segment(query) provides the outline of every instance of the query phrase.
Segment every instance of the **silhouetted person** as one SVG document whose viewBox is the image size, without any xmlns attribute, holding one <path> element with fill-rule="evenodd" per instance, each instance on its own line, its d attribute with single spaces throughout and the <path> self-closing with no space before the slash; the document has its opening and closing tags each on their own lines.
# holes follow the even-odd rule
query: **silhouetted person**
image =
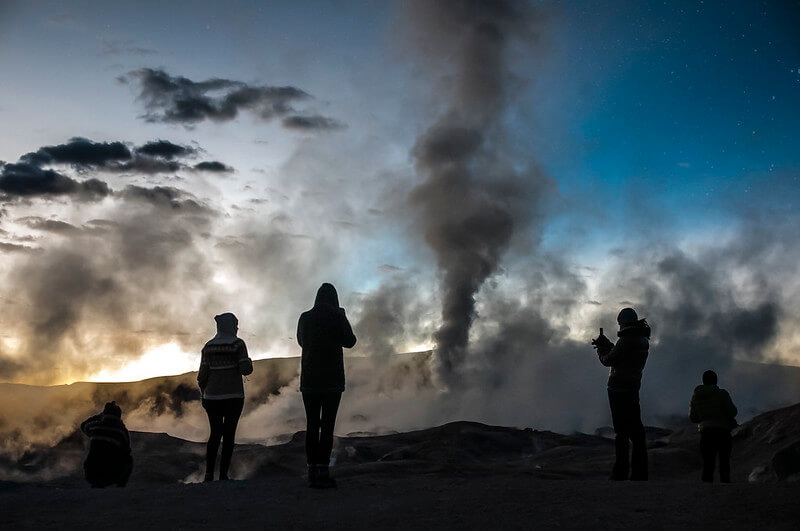
<svg viewBox="0 0 800 531">
<path fill-rule="evenodd" d="M 615 344 L 602 334 L 593 341 L 601 363 L 611 368 L 608 383 L 608 393 L 613 425 L 616 435 L 615 439 L 616 459 L 610 480 L 624 480 L 629 479 L 643 481 L 648 479 L 648 465 L 645 432 L 641 419 L 639 396 L 642 374 L 648 355 L 651 330 L 645 319 L 639 319 L 633 308 L 623 308 L 617 318 L 620 329 L 617 334 L 619 339 Z M 629 477 L 629 440 L 632 444 Z"/>
<path fill-rule="evenodd" d="M 214 317 L 217 324 L 217 334 L 205 344 L 202 350 L 201 362 L 197 378 L 202 394 L 202 404 L 208 415 L 210 426 L 210 434 L 207 446 L 206 471 L 204 481 L 213 481 L 217 453 L 222 439 L 222 449 L 219 474 L 219 480 L 227 480 L 229 468 L 232 456 L 237 426 L 244 404 L 244 389 L 242 376 L 253 373 L 253 366 L 244 341 L 237 337 L 238 319 L 231 313 L 224 313 Z"/>
<path fill-rule="evenodd" d="M 720 466 L 720 482 L 730 483 L 730 459 L 732 448 L 731 430 L 737 425 L 735 418 L 738 412 L 727 391 L 717 386 L 717 374 L 713 371 L 709 370 L 704 372 L 702 379 L 703 384 L 696 387 L 690 402 L 689 418 L 693 422 L 698 423 L 701 436 L 700 448 L 703 462 L 702 481 L 707 482 L 713 482 L 715 463 L 718 454 Z"/>
<path fill-rule="evenodd" d="M 342 347 L 349 348 L 355 346 L 356 340 L 344 309 L 340 307 L 337 293 L 333 284 L 325 283 L 318 290 L 313 308 L 301 314 L 298 322 L 297 341 L 302 348 L 301 377 L 300 387 L 307 416 L 306 447 L 309 486 L 317 488 L 335 487 L 335 481 L 329 476 L 329 464 L 333 443 L 333 435 L 336 417 L 342 393 L 345 388 L 345 379 Z"/>
<path fill-rule="evenodd" d="M 113 401 L 105 404 L 103 412 L 87 419 L 80 426 L 82 432 L 90 438 L 89 452 L 84 463 L 85 477 L 93 488 L 100 488 L 115 484 L 119 487 L 125 487 L 132 471 L 133 460 L 132 460 L 129 434 L 121 418 L 121 408 Z"/>
</svg>

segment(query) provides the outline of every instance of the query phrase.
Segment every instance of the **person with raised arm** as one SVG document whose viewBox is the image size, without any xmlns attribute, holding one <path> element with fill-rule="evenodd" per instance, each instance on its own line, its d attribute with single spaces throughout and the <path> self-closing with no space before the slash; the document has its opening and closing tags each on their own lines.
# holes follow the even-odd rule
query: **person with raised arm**
<svg viewBox="0 0 800 531">
<path fill-rule="evenodd" d="M 615 344 L 603 334 L 601 327 L 599 337 L 592 341 L 601 363 L 610 368 L 607 388 L 615 436 L 615 444 L 616 458 L 610 479 L 644 481 L 648 479 L 648 464 L 645 431 L 641 418 L 639 395 L 643 370 L 648 357 L 651 329 L 645 319 L 640 319 L 633 308 L 624 308 L 619 313 L 617 319 L 619 325 L 618 340 Z M 630 442 L 633 445 L 629 461 Z"/>
<path fill-rule="evenodd" d="M 357 341 L 343 308 L 339 306 L 338 293 L 331 283 L 323 283 L 318 290 L 313 308 L 301 314 L 298 322 L 296 338 L 302 350 L 300 386 L 307 418 L 306 447 L 309 486 L 313 488 L 331 488 L 336 486 L 335 480 L 330 477 L 329 465 L 333 444 L 333 436 L 336 417 L 342 393 L 345 388 L 345 378 L 342 348 L 352 348 Z"/>
</svg>

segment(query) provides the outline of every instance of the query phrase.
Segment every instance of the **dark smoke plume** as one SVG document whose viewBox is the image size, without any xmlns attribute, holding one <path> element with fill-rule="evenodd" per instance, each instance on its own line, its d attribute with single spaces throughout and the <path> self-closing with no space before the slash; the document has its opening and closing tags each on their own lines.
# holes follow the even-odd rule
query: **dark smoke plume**
<svg viewBox="0 0 800 531">
<path fill-rule="evenodd" d="M 525 224 L 535 199 L 532 188 L 542 179 L 536 175 L 524 175 L 514 169 L 506 159 L 503 121 L 511 103 L 512 76 L 508 63 L 508 55 L 513 42 L 530 36 L 533 13 L 522 4 L 511 1 L 411 2 L 408 14 L 421 54 L 431 68 L 449 73 L 448 83 L 441 93 L 443 100 L 441 115 L 417 140 L 413 150 L 417 172 L 425 180 L 411 193 L 411 202 L 416 209 L 426 242 L 435 253 L 440 274 L 442 302 L 442 324 L 435 334 L 440 376 L 445 384 L 454 384 L 468 348 L 470 327 L 476 316 L 474 297 L 486 280 L 496 273 L 515 232 Z"/>
</svg>

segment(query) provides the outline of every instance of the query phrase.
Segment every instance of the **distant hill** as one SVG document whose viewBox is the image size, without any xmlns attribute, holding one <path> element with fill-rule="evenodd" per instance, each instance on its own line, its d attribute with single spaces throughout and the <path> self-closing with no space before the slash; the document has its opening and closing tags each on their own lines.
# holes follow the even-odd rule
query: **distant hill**
<svg viewBox="0 0 800 531">
<path fill-rule="evenodd" d="M 125 422 L 132 431 L 164 432 L 188 441 L 203 441 L 207 436 L 207 420 L 201 407 L 195 372 L 180 375 L 152 378 L 136 382 L 116 383 L 79 382 L 70 385 L 40 386 L 0 383 L 0 455 L 17 460 L 27 450 L 55 445 L 74 432 L 80 421 L 100 410 L 105 402 L 115 400 L 123 409 Z M 540 424 L 533 415 L 559 415 L 564 431 L 577 428 L 587 432 L 609 423 L 602 376 L 591 390 L 598 399 L 586 404 L 586 411 L 549 411 L 532 399 L 529 411 L 508 408 L 500 401 L 482 403 L 482 410 L 472 415 L 464 414 L 461 397 L 442 394 L 434 384 L 429 352 L 397 355 L 379 360 L 368 358 L 346 358 L 348 387 L 337 424 L 339 432 L 367 432 L 380 434 L 424 428 L 460 418 L 538 428 L 554 426 L 545 422 Z M 246 383 L 246 405 L 237 437 L 240 442 L 276 443 L 285 441 L 304 426 L 304 412 L 298 390 L 299 357 L 256 360 L 254 373 Z M 736 362 L 728 372 L 724 387 L 730 389 L 740 411 L 740 423 L 762 412 L 800 401 L 800 367 Z M 650 421 L 671 429 L 680 429 L 688 424 L 685 411 L 674 411 L 674 418 L 659 417 Z M 471 390 L 473 400 L 485 391 Z M 570 418 L 582 419 L 570 428 Z"/>
</svg>

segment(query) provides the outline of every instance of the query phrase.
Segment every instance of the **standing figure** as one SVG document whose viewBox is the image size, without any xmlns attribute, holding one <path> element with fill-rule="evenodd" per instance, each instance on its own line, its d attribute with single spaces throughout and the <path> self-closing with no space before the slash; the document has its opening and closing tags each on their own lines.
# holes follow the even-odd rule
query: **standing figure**
<svg viewBox="0 0 800 531">
<path fill-rule="evenodd" d="M 298 323 L 296 338 L 302 349 L 300 388 L 307 417 L 306 446 L 309 486 L 316 488 L 328 488 L 337 486 L 329 474 L 329 464 L 333 443 L 333 435 L 336 417 L 342 393 L 345 388 L 345 379 L 342 347 L 349 348 L 355 346 L 356 340 L 344 309 L 340 307 L 336 288 L 331 283 L 324 283 L 318 290 L 313 308 L 301 314 Z"/>
<path fill-rule="evenodd" d="M 204 481 L 213 481 L 217 453 L 222 439 L 222 451 L 219 474 L 219 480 L 229 480 L 228 473 L 234 447 L 235 434 L 244 403 L 244 389 L 242 376 L 253 373 L 253 366 L 244 341 L 237 337 L 238 321 L 233 313 L 223 313 L 215 317 L 218 332 L 202 349 L 201 362 L 197 378 L 202 394 L 202 405 L 208 415 L 210 426 L 210 434 L 207 446 L 206 469 Z"/>
<path fill-rule="evenodd" d="M 644 481 L 648 479 L 648 464 L 645 431 L 641 418 L 639 396 L 642 374 L 648 355 L 651 330 L 645 319 L 639 319 L 634 309 L 625 307 L 619 313 L 617 319 L 619 325 L 618 338 L 616 345 L 602 334 L 593 341 L 601 363 L 610 368 L 608 383 L 608 393 L 613 425 L 616 435 L 615 439 L 616 459 L 610 480 L 633 480 Z M 632 444 L 629 477 L 629 440 Z"/>
<path fill-rule="evenodd" d="M 119 487 L 125 487 L 132 471 L 132 461 L 129 433 L 121 418 L 121 408 L 113 401 L 105 404 L 103 412 L 87 419 L 80 426 L 81 431 L 90 438 L 90 445 L 88 454 L 84 464 L 85 477 L 93 488 L 100 488 L 115 484 Z"/>
<path fill-rule="evenodd" d="M 730 459 L 732 448 L 731 430 L 737 425 L 735 418 L 738 412 L 728 392 L 717 386 L 717 374 L 711 370 L 703 372 L 702 379 L 703 384 L 696 387 L 691 398 L 689 414 L 690 420 L 698 424 L 701 437 L 700 446 L 703 464 L 702 481 L 707 482 L 713 482 L 715 463 L 718 454 L 720 466 L 720 481 L 724 483 L 730 483 Z"/>
</svg>

